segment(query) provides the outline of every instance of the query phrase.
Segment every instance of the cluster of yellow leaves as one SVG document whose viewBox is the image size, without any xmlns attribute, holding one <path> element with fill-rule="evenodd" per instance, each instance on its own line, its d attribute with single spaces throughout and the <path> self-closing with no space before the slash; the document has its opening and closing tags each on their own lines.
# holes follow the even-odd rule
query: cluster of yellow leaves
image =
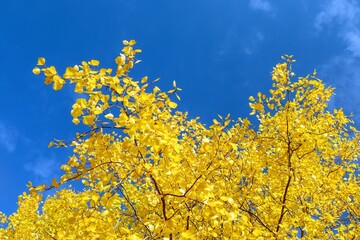
<svg viewBox="0 0 360 240">
<path fill-rule="evenodd" d="M 117 65 L 116 71 L 106 68 L 98 69 L 99 61 L 82 62 L 80 66 L 68 67 L 63 76 L 58 76 L 54 66 L 45 67 L 45 59 L 40 58 L 34 74 L 44 73 L 47 84 L 52 83 L 56 91 L 66 82 L 75 84 L 75 91 L 87 97 L 77 99 L 72 108 L 71 114 L 75 124 L 82 123 L 90 128 L 87 132 L 77 133 L 73 141 L 67 142 L 57 140 L 48 146 L 72 146 L 74 154 L 60 167 L 65 173 L 58 179 L 53 179 L 52 184 L 35 187 L 29 184 L 30 192 L 20 197 L 19 210 L 8 218 L 3 218 L 8 226 L 0 230 L 0 239 L 282 239 L 286 238 L 329 239 L 350 239 L 360 235 L 359 220 L 359 183 L 357 159 L 359 155 L 359 135 L 352 122 L 340 109 L 329 111 L 327 105 L 333 91 L 314 76 L 307 76 L 292 83 L 292 56 L 284 56 L 285 61 L 277 65 L 273 71 L 274 84 L 268 96 L 259 92 L 257 98 L 249 97 L 250 105 L 259 120 L 258 128 L 254 128 L 248 119 L 231 120 L 229 115 L 224 118 L 220 116 L 209 127 L 194 119 L 188 119 L 186 112 L 174 111 L 176 104 L 169 98 L 180 90 L 174 81 L 172 90 L 164 92 L 155 86 L 151 89 L 147 76 L 138 81 L 130 77 L 130 71 L 136 62 L 135 56 L 140 50 L 134 49 L 135 41 L 124 41 L 125 47 L 115 61 Z M 63 188 L 41 202 L 44 189 L 56 188 L 70 181 L 80 181 L 85 186 L 81 192 Z"/>
</svg>

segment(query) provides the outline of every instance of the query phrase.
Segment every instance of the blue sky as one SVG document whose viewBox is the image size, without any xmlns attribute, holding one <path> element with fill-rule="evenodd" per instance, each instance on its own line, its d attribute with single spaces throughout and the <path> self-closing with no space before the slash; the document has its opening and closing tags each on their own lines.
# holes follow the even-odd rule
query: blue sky
<svg viewBox="0 0 360 240">
<path fill-rule="evenodd" d="M 160 88 L 169 90 L 174 79 L 182 89 L 179 108 L 190 113 L 191 117 L 200 116 L 203 122 L 208 123 L 219 114 L 224 115 L 230 112 L 233 118 L 244 117 L 249 115 L 248 97 L 260 91 L 267 92 L 271 84 L 270 72 L 283 54 L 294 54 L 297 61 L 293 69 L 300 76 L 311 72 L 316 68 L 319 76 L 327 84 L 336 87 L 336 96 L 330 105 L 344 108 L 347 113 L 353 112 L 359 120 L 360 54 L 360 2 L 353 0 L 303 0 L 293 1 L 243 0 L 184 0 L 180 1 L 158 0 L 134 0 L 76 1 L 72 0 L 52 1 L 39 0 L 0 1 L 0 103 L 0 210 L 8 214 L 16 209 L 17 196 L 27 189 L 25 185 L 29 180 L 35 183 L 43 183 L 60 174 L 59 167 L 70 153 L 70 149 L 48 149 L 47 145 L 52 138 L 71 139 L 77 129 L 71 123 L 70 108 L 76 96 L 69 88 L 56 92 L 44 85 L 41 77 L 33 75 L 32 70 L 39 56 L 46 57 L 48 65 L 54 65 L 61 69 L 85 60 L 98 59 L 102 66 L 113 66 L 113 60 L 122 49 L 122 39 L 135 39 L 143 52 L 139 57 L 142 61 L 134 70 L 135 77 L 147 75 L 152 79 L 160 77 Z"/>
</svg>

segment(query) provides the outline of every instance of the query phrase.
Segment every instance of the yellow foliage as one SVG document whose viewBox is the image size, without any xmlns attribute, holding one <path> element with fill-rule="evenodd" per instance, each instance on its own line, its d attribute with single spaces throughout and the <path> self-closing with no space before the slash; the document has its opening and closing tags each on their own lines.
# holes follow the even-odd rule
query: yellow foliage
<svg viewBox="0 0 360 240">
<path fill-rule="evenodd" d="M 274 82 L 269 94 L 260 93 L 255 97 L 249 97 L 252 114 L 256 115 L 259 122 L 252 125 L 249 119 L 231 120 L 229 114 L 226 118 L 220 117 L 209 128 L 196 119 L 189 119 L 186 112 L 175 111 L 177 104 L 172 100 L 180 89 L 173 82 L 173 89 L 166 92 L 155 86 L 150 90 L 152 81 L 145 76 L 138 81 L 129 76 L 139 50 L 134 48 L 136 41 L 124 41 L 123 53 L 115 59 L 116 69 L 99 68 L 99 61 L 93 60 L 66 69 L 65 73 L 61 78 L 54 67 L 44 67 L 45 60 L 39 59 L 35 74 L 43 73 L 57 91 L 66 83 L 74 84 L 74 91 L 87 96 L 76 100 L 71 109 L 74 124 L 80 124 L 80 118 L 88 130 L 78 134 L 70 141 L 58 141 L 49 145 L 73 147 L 73 155 L 69 157 L 68 163 L 61 166 L 64 172 L 59 181 L 54 178 L 50 186 L 42 185 L 34 188 L 30 182 L 29 194 L 25 193 L 19 197 L 19 209 L 7 218 L 0 213 L 0 222 L 7 223 L 0 230 L 0 239 L 277 239 L 296 238 L 317 239 L 354 239 L 360 235 L 359 219 L 360 199 L 358 168 L 359 144 L 358 131 L 342 109 L 331 110 L 327 108 L 334 89 L 326 86 L 314 76 L 300 77 L 292 83 L 292 56 L 284 56 L 284 62 L 277 64 L 273 71 L 272 78 Z M 78 180 L 85 188 L 78 191 L 68 189 L 62 184 Z M 58 188 L 55 194 L 43 200 L 44 190 Z"/>
</svg>

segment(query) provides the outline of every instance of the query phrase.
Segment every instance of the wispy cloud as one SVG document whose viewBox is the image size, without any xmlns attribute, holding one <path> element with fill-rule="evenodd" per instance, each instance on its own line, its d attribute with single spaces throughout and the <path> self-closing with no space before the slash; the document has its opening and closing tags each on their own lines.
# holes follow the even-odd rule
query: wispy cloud
<svg viewBox="0 0 360 240">
<path fill-rule="evenodd" d="M 273 7 L 271 5 L 269 1 L 265 0 L 250 0 L 249 5 L 250 8 L 254 10 L 258 10 L 263 11 L 267 13 L 269 13 L 273 11 Z"/>
<path fill-rule="evenodd" d="M 18 136 L 18 134 L 16 130 L 11 126 L 10 125 L 0 121 L 0 146 L 4 147 L 8 152 L 12 152 L 14 151 L 16 147 L 16 143 Z"/>
<path fill-rule="evenodd" d="M 58 170 L 58 165 L 54 159 L 41 157 L 39 158 L 33 162 L 27 163 L 24 166 L 25 170 L 29 171 L 30 172 L 36 176 L 34 177 L 36 177 L 42 180 L 46 180 L 53 176 L 55 176 L 55 174 Z"/>
<path fill-rule="evenodd" d="M 355 57 L 360 57 L 360 7 L 355 1 L 351 0 L 332 0 L 327 2 L 323 9 L 317 16 L 315 20 L 315 27 L 320 31 L 327 27 L 331 28 L 334 26 L 340 27 L 339 36 L 347 45 L 347 50 L 351 52 Z"/>
<path fill-rule="evenodd" d="M 335 56 L 331 58 L 328 62 L 323 64 L 319 72 L 319 76 L 322 78 L 328 80 L 325 82 L 329 83 L 336 88 L 335 91 L 336 95 L 333 99 L 333 103 L 336 108 L 343 107 L 347 113 L 351 112 L 355 114 L 356 123 L 360 121 L 360 107 L 359 109 L 360 101 L 359 91 L 360 87 L 360 58 L 353 57 L 349 54 L 342 54 L 344 55 Z"/>
<path fill-rule="evenodd" d="M 315 27 L 319 32 L 327 30 L 331 32 L 336 31 L 338 38 L 342 40 L 345 45 L 344 51 L 338 55 L 331 58 L 326 63 L 325 62 L 320 70 L 320 75 L 330 81 L 336 88 L 336 94 L 334 102 L 335 107 L 343 106 L 348 110 L 354 112 L 356 120 L 360 121 L 360 110 L 358 106 L 360 105 L 360 97 L 358 93 L 360 86 L 360 5 L 356 1 L 350 0 L 332 0 L 326 2 L 326 3 L 315 19 Z"/>
<path fill-rule="evenodd" d="M 245 47 L 243 49 L 245 53 L 245 54 L 250 55 L 254 54 L 257 50 L 259 46 L 264 39 L 264 37 L 263 33 L 259 32 L 260 31 L 255 31 L 249 36 L 249 40 L 248 38 L 245 44 L 244 42 Z"/>
<path fill-rule="evenodd" d="M 255 28 L 245 33 L 240 31 L 241 26 L 235 24 L 231 26 L 230 25 L 229 29 L 224 37 L 223 44 L 221 44 L 220 48 L 217 53 L 218 55 L 217 61 L 221 61 L 225 55 L 236 52 L 236 53 L 250 55 L 256 54 L 261 46 L 262 42 L 266 39 L 265 35 L 262 32 Z"/>
</svg>

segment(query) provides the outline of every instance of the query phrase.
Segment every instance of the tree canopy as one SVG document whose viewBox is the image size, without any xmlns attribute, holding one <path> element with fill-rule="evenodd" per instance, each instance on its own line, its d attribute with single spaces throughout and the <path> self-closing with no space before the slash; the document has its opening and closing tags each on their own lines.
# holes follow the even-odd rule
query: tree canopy
<svg viewBox="0 0 360 240">
<path fill-rule="evenodd" d="M 156 85 L 157 79 L 151 80 L 146 76 L 140 79 L 131 78 L 131 70 L 138 61 L 135 55 L 142 51 L 135 48 L 136 41 L 123 41 L 122 53 L 115 58 L 116 68 L 101 68 L 98 60 L 85 61 L 72 67 L 67 67 L 64 74 L 60 75 L 54 66 L 47 66 L 44 58 L 39 58 L 33 73 L 45 75 L 45 84 L 52 85 L 54 90 L 60 90 L 64 84 L 72 84 L 79 95 L 72 107 L 71 114 L 75 125 L 85 125 L 87 130 L 76 134 L 71 141 L 54 140 L 48 147 L 72 147 L 73 153 L 61 167 L 64 173 L 50 183 L 37 186 L 28 183 L 29 191 L 19 196 L 17 211 L 10 216 L 0 215 L 3 226 L 0 230 L 0 239 L 274 239 L 298 238 L 313 239 L 356 239 L 360 234 L 360 197 L 357 159 L 360 153 L 358 132 L 352 119 L 344 114 L 342 109 L 330 109 L 327 104 L 334 93 L 334 88 L 325 86 L 315 73 L 298 78 L 292 70 L 293 56 L 284 55 L 282 61 L 272 69 L 272 87 L 268 93 L 249 97 L 252 118 L 231 119 L 230 115 L 214 119 L 211 127 L 201 123 L 198 118 L 190 119 L 187 113 L 179 111 L 175 102 L 180 90 L 175 81 L 171 90 L 163 91 Z M 67 185 L 72 182 L 80 182 L 83 187 L 74 188 Z M 52 196 L 44 196 L 49 189 L 56 189 Z M 251 124 L 250 119 L 258 120 Z"/>
</svg>

